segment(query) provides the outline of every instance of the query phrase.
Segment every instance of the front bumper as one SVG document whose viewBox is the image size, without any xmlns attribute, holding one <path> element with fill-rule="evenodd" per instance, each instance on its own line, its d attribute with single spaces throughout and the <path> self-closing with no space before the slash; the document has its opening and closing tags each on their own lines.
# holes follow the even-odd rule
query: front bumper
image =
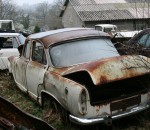
<svg viewBox="0 0 150 130">
<path fill-rule="evenodd" d="M 103 117 L 95 118 L 79 118 L 72 115 L 69 115 L 69 117 L 70 121 L 76 124 L 83 125 L 91 125 L 101 123 L 108 123 L 112 121 L 113 120 L 118 119 L 129 116 L 133 114 L 135 114 L 145 110 L 149 108 L 150 106 L 150 104 L 146 104 L 144 105 L 140 105 L 137 107 L 132 108 L 123 112 L 118 113 L 114 115 L 107 115 Z"/>
</svg>

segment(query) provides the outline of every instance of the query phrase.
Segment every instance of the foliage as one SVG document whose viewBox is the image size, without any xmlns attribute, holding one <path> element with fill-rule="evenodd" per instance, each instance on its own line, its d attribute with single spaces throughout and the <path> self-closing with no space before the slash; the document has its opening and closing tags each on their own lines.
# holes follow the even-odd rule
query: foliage
<svg viewBox="0 0 150 130">
<path fill-rule="evenodd" d="M 10 19 L 14 20 L 17 14 L 16 6 L 13 4 L 12 0 L 0 0 L 0 19 Z"/>
<path fill-rule="evenodd" d="M 25 15 L 22 15 L 21 24 L 25 27 L 23 28 L 28 29 L 30 24 L 30 18 L 29 14 Z"/>
<path fill-rule="evenodd" d="M 40 32 L 40 28 L 37 24 L 34 29 L 34 33 L 36 33 Z"/>
</svg>

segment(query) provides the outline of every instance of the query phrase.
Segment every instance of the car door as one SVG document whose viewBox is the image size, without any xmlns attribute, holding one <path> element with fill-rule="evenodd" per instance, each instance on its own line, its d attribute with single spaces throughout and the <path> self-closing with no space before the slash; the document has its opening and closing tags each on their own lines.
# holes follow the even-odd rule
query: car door
<svg viewBox="0 0 150 130">
<path fill-rule="evenodd" d="M 27 65 L 29 61 L 30 57 L 30 53 L 31 41 L 29 40 L 28 39 L 25 43 L 25 44 L 21 57 L 18 58 L 15 63 L 15 71 L 12 73 L 14 73 L 14 77 L 19 88 L 24 91 L 27 91 L 26 78 L 26 71 Z"/>
<path fill-rule="evenodd" d="M 44 89 L 43 81 L 45 72 L 46 72 L 48 65 L 47 66 L 47 61 L 45 51 L 42 43 L 38 41 L 32 41 L 32 54 L 31 59 L 28 64 L 27 67 L 26 71 L 27 77 L 26 75 L 27 80 L 28 92 L 31 97 L 35 99 L 36 99 L 40 96 L 40 92 L 43 88 Z"/>
</svg>

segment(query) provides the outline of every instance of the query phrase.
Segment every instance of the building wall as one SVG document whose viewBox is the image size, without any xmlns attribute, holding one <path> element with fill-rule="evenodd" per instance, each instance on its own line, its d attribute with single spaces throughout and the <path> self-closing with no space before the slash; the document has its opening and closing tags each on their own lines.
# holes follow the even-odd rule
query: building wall
<svg viewBox="0 0 150 130">
<path fill-rule="evenodd" d="M 147 20 L 117 20 L 119 21 L 115 20 L 117 21 L 101 21 L 97 22 L 99 21 L 91 22 L 85 22 L 85 27 L 95 28 L 93 27 L 97 24 L 112 24 L 117 25 L 119 31 L 120 30 L 132 30 L 130 31 L 135 30 L 141 30 L 147 28 L 145 27 L 149 27 L 150 25 L 148 26 L 147 22 L 145 21 Z"/>
<path fill-rule="evenodd" d="M 62 23 L 65 28 L 68 27 L 83 27 L 84 25 L 84 24 L 79 18 L 79 17 L 70 3 L 71 2 L 69 2 L 64 13 L 62 17 Z"/>
<path fill-rule="evenodd" d="M 132 30 L 130 31 L 134 30 L 134 25 L 133 20 L 123 20 L 121 21 L 113 21 L 113 24 L 117 25 L 119 31 L 120 30 Z"/>
<path fill-rule="evenodd" d="M 87 22 L 85 23 L 85 27 L 90 27 L 95 28 L 93 27 L 97 24 L 112 24 L 117 25 L 118 29 L 121 30 L 134 30 L 134 28 L 133 21 L 129 20 L 131 21 L 102 21 L 96 22 L 98 21 L 94 22 Z"/>
<path fill-rule="evenodd" d="M 93 27 L 97 24 L 112 24 L 117 25 L 119 31 L 120 30 L 140 30 L 144 29 L 148 27 L 150 27 L 150 18 L 149 20 L 145 19 L 137 20 L 117 20 L 101 21 L 96 21 L 86 22 L 82 22 L 78 15 L 71 4 L 69 3 L 71 2 L 69 2 L 66 8 L 62 17 L 62 23 L 65 28 L 68 27 L 86 27 L 95 28 Z"/>
</svg>

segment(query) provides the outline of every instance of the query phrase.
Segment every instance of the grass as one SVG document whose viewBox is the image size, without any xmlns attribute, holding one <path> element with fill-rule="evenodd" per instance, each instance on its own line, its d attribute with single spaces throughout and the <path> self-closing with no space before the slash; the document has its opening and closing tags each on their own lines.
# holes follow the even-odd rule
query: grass
<svg viewBox="0 0 150 130">
<path fill-rule="evenodd" d="M 53 111 L 51 108 L 46 110 L 44 110 L 41 108 L 40 108 L 38 104 L 32 100 L 25 94 L 20 91 L 17 87 L 12 78 L 7 73 L 1 72 L 0 73 L 0 95 L 14 104 L 24 111 L 40 118 L 47 122 L 51 125 L 58 130 L 72 130 L 85 129 L 96 130 L 94 129 L 106 130 L 106 127 L 102 125 L 97 126 L 99 127 L 94 126 L 88 127 L 79 127 L 70 125 L 66 126 L 62 125 L 60 119 L 57 117 L 59 117 L 56 112 L 55 115 Z M 145 112 L 136 116 L 129 117 L 121 120 L 114 121 L 112 127 L 107 129 L 118 130 L 150 130 L 150 114 L 149 110 Z"/>
</svg>

